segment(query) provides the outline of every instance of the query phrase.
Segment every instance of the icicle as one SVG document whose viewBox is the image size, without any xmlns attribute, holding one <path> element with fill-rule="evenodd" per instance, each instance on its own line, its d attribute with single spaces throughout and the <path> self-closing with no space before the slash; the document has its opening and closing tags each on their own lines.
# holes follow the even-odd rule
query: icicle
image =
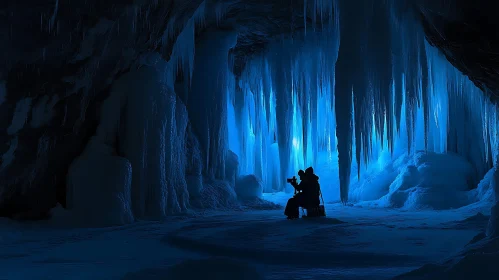
<svg viewBox="0 0 499 280">
<path fill-rule="evenodd" d="M 249 61 L 241 77 L 240 88 L 231 93 L 237 129 L 232 132 L 240 142 L 233 144 L 241 160 L 240 174 L 253 173 L 261 176 L 267 186 L 266 190 L 283 190 L 284 178 L 309 165 L 328 166 L 329 169 L 317 169 L 321 176 L 327 176 L 331 185 L 324 189 L 332 199 L 332 192 L 340 192 L 340 198 L 345 204 L 349 199 L 351 178 L 363 179 L 363 171 L 383 167 L 388 158 L 395 158 L 405 153 L 412 153 L 419 149 L 437 152 L 454 151 L 469 159 L 476 167 L 478 176 L 490 165 L 488 157 L 498 158 L 497 143 L 497 113 L 486 99 L 470 98 L 483 95 L 466 77 L 454 69 L 434 48 L 427 44 L 415 18 L 409 14 L 403 14 L 395 1 L 363 1 L 363 8 L 349 1 L 304 0 L 304 26 L 307 13 L 311 16 L 315 27 L 318 22 L 324 24 L 321 34 L 308 27 L 301 37 L 270 44 L 268 52 Z M 244 92 L 244 101 L 238 101 L 239 89 Z M 338 160 L 330 160 L 337 155 Z"/>
<path fill-rule="evenodd" d="M 186 84 L 189 85 L 191 84 L 194 65 L 195 47 L 195 34 L 196 26 L 204 24 L 205 10 L 205 1 L 203 1 L 196 10 L 193 15 L 185 25 L 182 31 L 177 38 L 172 51 L 169 69 L 169 74 L 173 75 L 167 79 L 175 82 L 179 70 L 182 69 L 183 73 L 183 77 L 187 80 Z M 163 43 L 167 42 L 174 33 L 177 29 L 173 19 L 171 21 L 162 37 Z"/>
<path fill-rule="evenodd" d="M 307 9 L 308 1 L 306 0 L 304 0 L 304 27 L 305 37 L 307 34 Z"/>
<path fill-rule="evenodd" d="M 50 19 L 49 24 L 49 31 L 50 33 L 53 29 L 58 12 L 59 8 L 59 0 L 56 0 L 54 11 Z"/>
</svg>

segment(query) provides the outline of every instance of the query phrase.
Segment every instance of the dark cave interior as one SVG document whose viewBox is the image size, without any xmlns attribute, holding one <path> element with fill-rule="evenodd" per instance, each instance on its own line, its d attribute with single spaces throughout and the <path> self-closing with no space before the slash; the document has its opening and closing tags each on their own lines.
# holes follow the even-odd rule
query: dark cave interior
<svg viewBox="0 0 499 280">
<path fill-rule="evenodd" d="M 202 222 L 228 229 L 246 221 L 253 231 L 234 233 L 234 240 L 218 247 L 193 239 L 165 238 L 160 241 L 170 246 L 230 258 L 197 263 L 187 257 L 164 273 L 174 279 L 191 279 L 185 275 L 188 265 L 212 272 L 217 267 L 234 276 L 213 276 L 207 279 L 304 279 L 312 274 L 319 279 L 391 279 L 494 279 L 498 276 L 499 244 L 499 185 L 495 185 L 499 158 L 499 35 L 496 2 L 481 0 L 354 0 L 42 0 L 7 0 L 0 3 L 0 77 L 0 227 L 0 246 L 6 252 L 16 239 L 9 234 L 60 229 L 97 229 L 113 227 L 146 227 L 144 223 L 175 224 L 177 218 L 194 219 L 207 213 L 226 213 L 223 219 L 207 215 Z M 331 232 L 311 239 L 325 252 L 296 248 L 296 252 L 316 261 L 294 278 L 280 270 L 301 262 L 276 249 L 253 251 L 254 256 L 268 255 L 262 261 L 226 245 L 260 234 L 268 215 L 279 229 L 284 196 L 290 198 L 293 188 L 285 180 L 311 165 L 319 176 L 328 216 L 322 223 L 330 225 Z M 450 241 L 446 253 L 418 262 L 386 254 L 381 256 L 348 252 L 342 263 L 335 264 L 334 249 L 320 243 L 352 228 L 341 228 L 359 215 L 369 215 L 368 208 L 374 212 L 366 223 L 407 217 L 407 228 L 420 219 L 429 219 L 423 227 L 448 227 L 447 222 L 466 221 L 474 225 L 454 224 L 455 241 Z M 98 274 L 96 279 L 155 279 L 152 274 L 130 274 L 132 270 Z M 248 258 L 258 265 L 274 265 L 270 278 L 232 260 Z M 369 270 L 370 265 L 397 269 L 385 275 Z M 183 229 L 190 234 L 203 227 L 197 219 Z M 246 245 L 255 248 L 270 246 L 256 237 Z M 24 279 L 28 276 L 7 270 L 6 279 Z M 48 275 L 59 268 L 49 268 L 32 279 Z M 27 268 L 33 260 L 11 260 Z M 352 273 L 341 274 L 338 267 L 354 267 Z M 340 274 L 320 274 L 319 268 Z M 362 258 L 367 267 L 355 268 Z M 363 230 L 363 225 L 353 224 L 353 230 Z M 462 226 L 471 231 L 460 236 Z M 169 224 L 163 235 L 172 235 Z M 69 270 L 69 278 L 81 272 Z M 150 266 L 142 265 L 133 269 L 137 271 Z M 283 263 L 272 260 L 283 257 Z"/>
</svg>

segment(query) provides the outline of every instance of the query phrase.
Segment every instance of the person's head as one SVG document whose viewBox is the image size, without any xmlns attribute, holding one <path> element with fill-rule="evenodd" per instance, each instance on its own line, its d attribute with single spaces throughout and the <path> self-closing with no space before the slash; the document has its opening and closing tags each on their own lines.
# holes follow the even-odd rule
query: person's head
<svg viewBox="0 0 499 280">
<path fill-rule="evenodd" d="M 314 171 L 312 167 L 310 167 L 306 169 L 305 172 L 306 175 L 310 175 L 314 174 Z"/>
<path fill-rule="evenodd" d="M 305 172 L 302 170 L 300 170 L 299 169 L 298 174 L 300 178 L 301 181 L 304 177 L 305 175 Z"/>
<path fill-rule="evenodd" d="M 310 167 L 305 170 L 305 177 L 310 179 L 313 180 L 318 180 L 319 178 L 318 176 L 314 174 L 314 171 L 312 167 Z"/>
</svg>

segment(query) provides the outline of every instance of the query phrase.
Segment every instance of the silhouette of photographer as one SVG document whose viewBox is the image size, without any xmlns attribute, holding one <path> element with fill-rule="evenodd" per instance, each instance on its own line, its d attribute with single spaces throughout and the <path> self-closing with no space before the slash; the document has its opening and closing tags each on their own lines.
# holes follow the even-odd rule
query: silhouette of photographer
<svg viewBox="0 0 499 280">
<path fill-rule="evenodd" d="M 297 182 L 296 177 L 291 178 L 286 180 L 295 188 L 295 195 L 289 199 L 284 212 L 288 219 L 294 219 L 299 218 L 299 207 L 310 208 L 317 207 L 321 204 L 319 199 L 320 193 L 319 177 L 315 175 L 312 167 L 308 167 L 305 171 L 301 170 L 297 173 L 300 179 L 299 185 Z"/>
</svg>

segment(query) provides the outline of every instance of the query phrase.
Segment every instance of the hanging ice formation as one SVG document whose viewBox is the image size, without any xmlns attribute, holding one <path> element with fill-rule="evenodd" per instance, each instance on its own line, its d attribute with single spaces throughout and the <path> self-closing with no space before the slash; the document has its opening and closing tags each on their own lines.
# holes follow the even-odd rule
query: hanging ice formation
<svg viewBox="0 0 499 280">
<path fill-rule="evenodd" d="M 104 103 L 102 110 L 103 114 L 95 135 L 86 147 L 85 151 L 70 167 L 68 178 L 68 208 L 85 217 L 90 213 L 98 213 L 92 217 L 105 224 L 121 224 L 131 222 L 135 218 L 157 218 L 185 211 L 189 206 L 189 196 L 186 179 L 186 159 L 185 138 L 188 122 L 187 108 L 180 98 L 184 96 L 174 90 L 174 83 L 180 71 L 187 86 L 194 76 L 195 42 L 195 30 L 205 19 L 205 5 L 202 1 L 190 18 L 184 18 L 180 20 L 172 19 L 162 38 L 164 42 L 162 50 L 166 57 L 171 46 L 170 61 L 164 61 L 158 53 L 144 54 L 133 69 L 114 82 L 110 96 Z M 99 200 L 91 196 L 97 190 L 101 193 Z M 119 157 L 115 155 L 115 149 L 119 150 Z"/>
<path fill-rule="evenodd" d="M 356 1 L 344 0 L 327 1 L 321 0 L 310 1 L 304 0 L 306 13 L 312 20 L 301 37 L 294 33 L 294 39 L 285 39 L 269 46 L 267 52 L 250 60 L 235 90 L 230 92 L 228 107 L 229 148 L 238 154 L 240 159 L 240 174 L 257 174 L 265 183 L 265 192 L 285 190 L 285 177 L 294 175 L 298 169 L 313 166 L 318 170 L 325 195 L 330 200 L 348 201 L 350 181 L 361 178 L 366 170 L 383 168 L 387 162 L 399 155 L 425 149 L 436 152 L 455 152 L 467 158 L 476 169 L 477 181 L 491 167 L 492 147 L 497 147 L 497 108 L 490 104 L 479 89 L 445 60 L 436 49 L 427 44 L 416 20 L 407 14 L 401 16 L 396 1 L 363 1 L 363 8 Z M 314 30 L 316 20 L 322 22 L 321 31 Z"/>
</svg>

